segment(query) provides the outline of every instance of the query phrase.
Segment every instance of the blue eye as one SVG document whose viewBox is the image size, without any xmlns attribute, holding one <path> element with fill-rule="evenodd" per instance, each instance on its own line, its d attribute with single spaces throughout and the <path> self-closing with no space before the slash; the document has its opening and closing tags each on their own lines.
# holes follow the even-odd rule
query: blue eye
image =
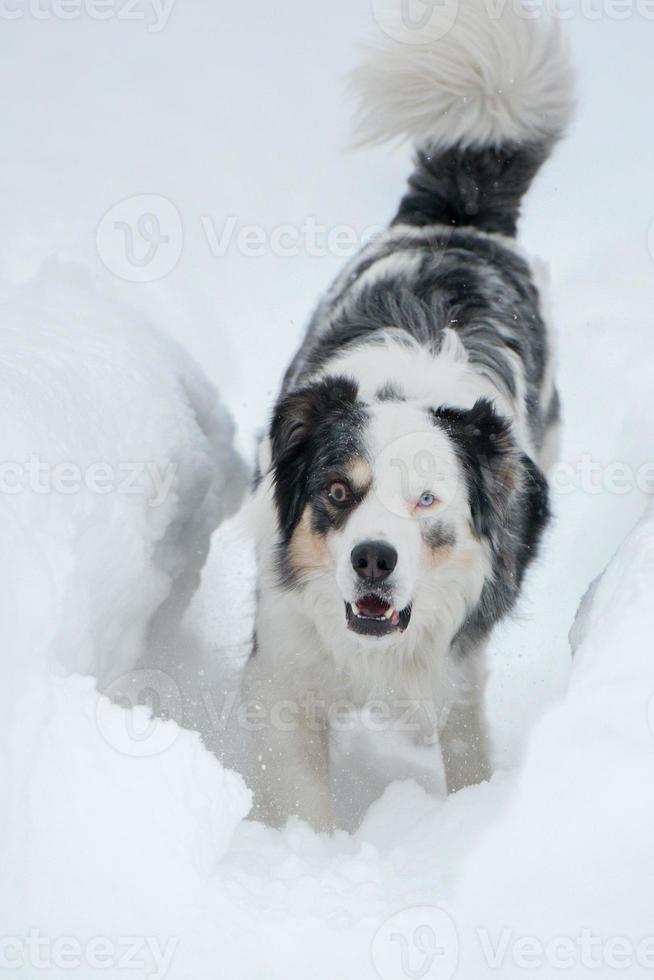
<svg viewBox="0 0 654 980">
<path fill-rule="evenodd" d="M 422 508 L 428 508 L 432 506 L 436 501 L 435 495 L 429 492 L 424 492 L 421 496 L 418 501 L 418 506 Z"/>
</svg>

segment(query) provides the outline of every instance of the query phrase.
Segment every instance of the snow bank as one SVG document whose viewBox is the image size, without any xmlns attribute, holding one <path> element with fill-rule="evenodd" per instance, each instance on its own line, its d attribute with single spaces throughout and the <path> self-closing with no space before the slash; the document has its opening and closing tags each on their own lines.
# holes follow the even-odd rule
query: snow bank
<svg viewBox="0 0 654 980">
<path fill-rule="evenodd" d="M 180 347 L 139 322 L 131 311 L 95 291 L 82 272 L 52 263 L 35 283 L 2 294 L 2 411 L 0 417 L 3 450 L 2 503 L 6 521 L 23 528 L 24 547 L 36 549 L 33 562 L 49 575 L 50 599 L 57 604 L 56 632 L 47 646 L 48 657 L 68 671 L 93 672 L 104 681 L 135 663 L 151 616 L 166 601 L 175 601 L 179 613 L 198 578 L 214 527 L 236 507 L 244 488 L 244 468 L 232 447 L 232 423 L 211 388 Z"/>
<path fill-rule="evenodd" d="M 26 467 L 31 453 L 50 467 L 38 472 L 40 481 L 61 479 L 54 465 L 72 461 L 84 475 L 98 462 L 109 464 L 104 483 L 124 461 L 144 463 L 138 493 L 98 492 L 98 485 L 0 494 L 0 548 L 10 557 L 0 572 L 7 615 L 0 622 L 0 761 L 5 775 L 1 824 L 0 952 L 13 967 L 21 955 L 24 976 L 186 979 L 291 980 L 302 977 L 401 980 L 428 967 L 430 980 L 522 976 L 529 961 L 536 976 L 558 976 L 571 957 L 570 976 L 609 976 L 627 956 L 630 978 L 646 974 L 651 887 L 652 738 L 648 717 L 654 675 L 647 649 L 652 623 L 654 512 L 632 533 L 585 603 L 572 636 L 578 652 L 568 693 L 535 728 L 519 772 L 442 799 L 407 781 L 392 784 L 369 810 L 356 833 L 323 838 L 295 820 L 280 833 L 246 820 L 250 796 L 239 776 L 225 770 L 194 735 L 182 675 L 196 672 L 192 640 L 178 626 L 203 561 L 211 529 L 232 510 L 242 488 L 242 467 L 231 447 L 231 426 L 206 383 L 181 352 L 65 269 L 54 267 L 35 284 L 5 293 L 0 384 L 5 461 Z M 249 590 L 243 587 L 251 559 L 232 523 L 212 541 L 213 561 L 193 609 L 239 654 L 251 620 Z M 554 575 L 582 531 L 589 498 L 579 492 L 562 499 L 548 564 Z M 636 462 L 649 432 L 647 413 L 636 421 L 637 439 L 618 418 L 612 454 Z M 615 530 L 642 507 L 642 496 L 593 498 Z M 97 693 L 92 680 L 79 674 L 94 673 L 108 693 L 129 705 L 145 698 L 177 722 L 154 720 L 145 706 L 127 711 Z M 646 367 L 631 372 L 635 399 L 651 388 Z M 583 551 L 585 565 L 575 572 L 573 591 L 600 559 Z M 216 659 L 216 640 L 204 635 L 209 660 Z M 5 470 L 4 477 L 17 482 L 19 469 Z"/>
<path fill-rule="evenodd" d="M 3 747 L 12 750 L 20 740 L 11 773 L 9 821 L 2 831 L 3 896 L 0 908 L 2 935 L 15 937 L 25 944 L 35 929 L 50 947 L 42 952 L 52 976 L 69 975 L 51 949 L 56 937 L 70 937 L 84 949 L 98 935 L 117 945 L 121 938 L 133 937 L 163 950 L 177 946 L 184 919 L 204 892 L 238 825 L 249 809 L 250 796 L 239 776 L 222 768 L 194 734 L 180 729 L 173 721 L 145 726 L 146 707 L 133 710 L 141 715 L 138 732 L 148 731 L 148 755 L 124 754 L 121 750 L 134 723 L 127 712 L 96 693 L 92 679 L 75 676 L 64 680 L 41 674 L 38 685 L 21 699 L 20 724 L 3 733 Z M 142 976 L 156 969 L 141 948 Z M 124 976 L 114 952 L 112 976 Z M 33 951 L 25 950 L 28 966 L 38 967 Z M 16 761 L 29 768 L 17 771 Z"/>
<path fill-rule="evenodd" d="M 472 980 L 493 972 L 484 948 L 498 955 L 494 968 L 504 978 L 523 976 L 526 968 L 543 977 L 556 977 L 565 969 L 576 977 L 613 977 L 618 969 L 631 978 L 650 976 L 654 967 L 654 931 L 651 918 L 654 874 L 654 851 L 650 843 L 654 806 L 654 663 L 650 644 L 654 628 L 654 506 L 650 505 L 647 515 L 626 540 L 584 601 L 571 636 L 577 654 L 568 695 L 536 726 L 507 817 L 493 829 L 467 863 L 454 916 L 462 925 L 463 967 L 457 975 Z"/>
<path fill-rule="evenodd" d="M 197 582 L 213 529 L 236 508 L 246 484 L 244 466 L 232 447 L 232 423 L 205 378 L 179 348 L 93 286 L 82 271 L 53 262 L 32 284 L 2 289 L 0 328 L 0 549 L 0 587 L 5 611 L 0 622 L 0 763 L 3 773 L 3 804 L 0 810 L 0 860 L 3 870 L 0 904 L 0 932 L 12 941 L 1 950 L 4 967 L 22 955 L 27 976 L 34 975 L 36 953 L 24 946 L 31 929 L 83 943 L 94 937 L 154 937 L 141 958 L 152 966 L 160 951 L 154 942 L 165 926 L 170 894 L 186 895 L 188 908 L 224 853 L 235 828 L 249 810 L 249 795 L 240 777 L 223 769 L 194 734 L 150 715 L 149 707 L 122 708 L 96 692 L 95 683 L 183 719 L 178 692 L 165 659 L 157 664 L 157 638 L 179 619 Z M 59 960 L 50 948 L 42 952 L 55 976 Z"/>
</svg>

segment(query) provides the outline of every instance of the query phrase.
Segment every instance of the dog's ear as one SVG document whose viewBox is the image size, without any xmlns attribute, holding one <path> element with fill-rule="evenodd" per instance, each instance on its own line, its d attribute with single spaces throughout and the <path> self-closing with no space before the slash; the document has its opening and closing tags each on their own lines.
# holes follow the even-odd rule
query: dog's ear
<svg viewBox="0 0 654 980">
<path fill-rule="evenodd" d="M 358 389 L 355 382 L 345 377 L 330 377 L 291 392 L 281 397 L 276 406 L 270 431 L 275 498 L 281 530 L 285 537 L 290 536 L 306 505 L 306 492 L 309 469 L 320 440 L 320 430 L 334 415 L 348 410 L 356 404 Z"/>
<path fill-rule="evenodd" d="M 433 411 L 434 422 L 443 427 L 455 445 L 466 479 L 474 529 L 478 536 L 484 536 L 490 547 L 493 572 L 485 581 L 480 601 L 468 620 L 472 635 L 484 636 L 502 614 L 510 609 L 515 601 L 527 566 L 536 553 L 550 513 L 548 484 L 544 474 L 528 455 L 521 451 L 515 442 L 510 421 L 497 413 L 489 401 L 480 399 L 470 410 L 443 408 Z"/>
<path fill-rule="evenodd" d="M 432 410 L 433 419 L 438 425 L 442 426 L 454 444 L 465 474 L 473 523 L 476 533 L 481 536 L 489 536 L 494 529 L 506 522 L 514 492 L 521 484 L 521 455 L 514 440 L 510 420 L 498 414 L 490 401 L 486 399 L 481 399 L 469 410 L 444 407 Z"/>
</svg>

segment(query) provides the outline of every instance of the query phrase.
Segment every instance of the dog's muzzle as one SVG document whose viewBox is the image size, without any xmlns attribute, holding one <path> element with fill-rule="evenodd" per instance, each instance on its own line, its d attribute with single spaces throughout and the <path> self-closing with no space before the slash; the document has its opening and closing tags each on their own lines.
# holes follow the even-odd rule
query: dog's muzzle
<svg viewBox="0 0 654 980">
<path fill-rule="evenodd" d="M 353 603 L 345 602 L 347 627 L 354 632 L 365 636 L 380 637 L 397 632 L 402 632 L 407 628 L 411 614 L 411 606 L 397 611 L 392 602 L 392 591 L 388 586 L 387 581 L 397 565 L 398 557 L 396 549 L 385 541 L 369 540 L 360 543 L 353 548 L 350 558 L 352 567 L 360 581 L 361 596 Z"/>
</svg>

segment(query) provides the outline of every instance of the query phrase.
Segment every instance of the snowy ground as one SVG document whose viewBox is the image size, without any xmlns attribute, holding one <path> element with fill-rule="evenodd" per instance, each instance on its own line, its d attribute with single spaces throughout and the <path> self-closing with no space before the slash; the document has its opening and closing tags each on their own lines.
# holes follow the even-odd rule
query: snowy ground
<svg viewBox="0 0 654 980">
<path fill-rule="evenodd" d="M 349 113 L 340 82 L 372 20 L 367 0 L 334 0 L 327 9 L 302 3 L 228 5 L 186 0 L 168 7 L 112 5 L 109 19 L 97 19 L 89 2 L 67 19 L 44 1 L 1 8 L 3 159 L 0 346 L 2 462 L 72 463 L 82 475 L 101 462 L 122 478 L 121 466 L 141 463 L 139 494 L 89 491 L 0 493 L 3 613 L 0 652 L 0 752 L 4 776 L 0 800 L 0 975 L 252 980 L 449 978 L 650 975 L 654 971 L 653 868 L 654 666 L 651 658 L 654 522 L 646 490 L 654 475 L 654 378 L 653 143 L 645 109 L 654 84 L 653 23 L 645 3 L 568 5 L 568 28 L 580 74 L 580 108 L 572 133 L 538 180 L 525 211 L 522 242 L 549 262 L 566 421 L 561 465 L 554 475 L 556 519 L 517 616 L 494 637 L 489 705 L 499 771 L 492 783 L 444 800 L 433 758 L 374 757 L 360 738 L 339 770 L 345 830 L 328 839 L 293 821 L 281 834 L 247 820 L 249 792 L 203 745 L 240 769 L 231 691 L 252 630 L 252 553 L 244 514 L 225 521 L 214 535 L 199 590 L 192 596 L 212 531 L 237 506 L 244 472 L 233 451 L 228 418 L 199 371 L 148 323 L 166 332 L 198 361 L 237 423 L 237 444 L 246 459 L 312 303 L 359 239 L 391 215 L 407 172 L 407 150 L 347 152 Z M 152 724 L 145 709 L 128 712 L 96 693 L 94 679 L 123 706 L 146 699 L 176 720 Z M 572 672 L 568 635 L 582 597 L 618 549 L 619 554 L 585 606 L 572 638 L 578 652 Z M 161 222 L 137 225 L 130 243 L 128 226 L 151 210 Z M 147 263 L 148 248 L 163 233 L 168 239 Z"/>
</svg>

